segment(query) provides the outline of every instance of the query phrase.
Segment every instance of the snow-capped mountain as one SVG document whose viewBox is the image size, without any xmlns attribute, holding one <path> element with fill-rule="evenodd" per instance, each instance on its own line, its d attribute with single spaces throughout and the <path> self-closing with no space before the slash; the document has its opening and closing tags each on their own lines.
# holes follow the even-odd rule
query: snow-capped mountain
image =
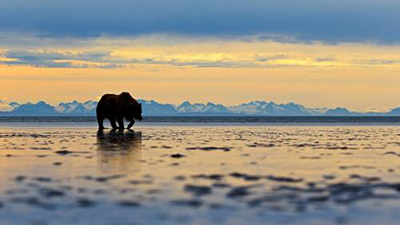
<svg viewBox="0 0 400 225">
<path fill-rule="evenodd" d="M 138 100 L 142 105 L 142 109 L 143 115 L 153 116 L 156 115 L 177 115 L 177 112 L 174 106 L 170 104 L 161 104 L 155 101 L 151 100 L 150 101 L 144 100 Z"/>
<path fill-rule="evenodd" d="M 391 111 L 387 113 L 387 115 L 392 116 L 400 116 L 400 107 L 396 108 L 395 108 L 391 110 Z"/>
<path fill-rule="evenodd" d="M 190 102 L 186 101 L 180 105 L 176 108 L 177 112 L 187 114 L 200 114 L 198 113 L 207 114 L 217 114 L 230 113 L 228 109 L 224 106 L 220 104 L 215 104 L 210 102 L 206 104 L 199 103 L 191 104 Z"/>
<path fill-rule="evenodd" d="M 324 114 L 329 110 L 331 109 L 324 107 L 321 108 L 307 108 L 310 112 L 311 114 L 315 116 L 319 116 Z"/>
<path fill-rule="evenodd" d="M 143 115 L 146 116 L 400 116 L 400 107 L 385 113 L 368 112 L 362 113 L 349 111 L 348 109 L 339 107 L 334 109 L 324 108 L 308 108 L 302 105 L 291 102 L 286 104 L 278 104 L 274 102 L 258 101 L 254 101 L 234 106 L 227 107 L 221 104 L 209 103 L 205 104 L 201 103 L 191 103 L 186 101 L 178 106 L 171 104 L 165 104 L 159 103 L 153 100 L 138 100 L 142 105 Z M 76 101 L 61 103 L 55 106 L 50 105 L 43 101 L 34 104 L 29 102 L 24 104 L 20 104 L 16 102 L 7 103 L 3 101 L 0 104 L 0 115 L 5 116 L 96 116 L 96 107 L 98 102 L 92 101 L 80 102 Z"/>
<path fill-rule="evenodd" d="M 99 102 L 90 100 L 85 102 L 84 101 L 83 105 L 87 110 L 92 111 L 96 109 L 98 103 Z"/>
<path fill-rule="evenodd" d="M 8 104 L 8 105 L 14 109 L 15 108 L 20 106 L 20 104 L 16 102 L 12 102 Z"/>
<path fill-rule="evenodd" d="M 229 111 L 233 113 L 240 114 L 252 115 L 269 116 L 312 116 L 317 114 L 316 112 L 309 109 L 301 105 L 293 103 L 281 104 L 277 104 L 273 102 L 257 101 L 247 103 L 236 106 L 229 107 Z"/>
<path fill-rule="evenodd" d="M 334 109 L 330 109 L 325 113 L 322 115 L 326 116 L 354 116 L 354 113 L 350 112 L 349 110 L 345 108 L 338 107 Z"/>
<path fill-rule="evenodd" d="M 57 106 L 56 107 L 57 112 L 64 113 L 69 113 L 75 109 L 80 103 L 76 102 L 78 101 L 72 101 L 74 102 L 65 103 L 61 103 Z"/>
<path fill-rule="evenodd" d="M 56 115 L 58 112 L 54 109 L 56 108 L 48 104 L 43 101 L 39 101 L 38 103 L 34 104 L 29 102 L 25 104 L 22 104 L 14 108 L 13 109 L 10 113 L 16 115 L 27 116 L 25 115 L 39 116 L 43 115 L 45 116 L 49 116 Z"/>
<path fill-rule="evenodd" d="M 55 108 L 57 112 L 64 114 L 79 115 L 89 114 L 93 114 L 95 113 L 95 109 L 97 105 L 97 102 L 93 101 L 89 101 L 82 103 L 78 102 L 75 100 L 76 101 L 66 103 L 62 103 L 58 104 Z"/>
</svg>

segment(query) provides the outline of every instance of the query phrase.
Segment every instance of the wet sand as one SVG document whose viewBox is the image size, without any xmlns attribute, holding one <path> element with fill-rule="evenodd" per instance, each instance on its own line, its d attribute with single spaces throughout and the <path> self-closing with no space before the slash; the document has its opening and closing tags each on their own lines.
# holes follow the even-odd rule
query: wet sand
<svg viewBox="0 0 400 225">
<path fill-rule="evenodd" d="M 400 127 L 381 126 L 369 127 L 334 126 L 318 127 L 300 127 L 220 126 L 138 127 L 134 132 L 112 133 L 108 130 L 98 135 L 95 128 L 65 128 L 53 127 L 13 128 L 0 127 L 0 225 L 27 224 L 37 225 L 48 224 L 120 224 L 247 224 L 398 224 L 400 205 Z"/>
</svg>

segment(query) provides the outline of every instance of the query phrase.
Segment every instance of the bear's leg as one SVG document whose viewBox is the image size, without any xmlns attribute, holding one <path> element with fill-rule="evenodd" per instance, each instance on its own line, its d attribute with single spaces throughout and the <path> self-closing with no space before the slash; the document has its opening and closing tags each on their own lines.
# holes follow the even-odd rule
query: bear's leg
<svg viewBox="0 0 400 225">
<path fill-rule="evenodd" d="M 97 120 L 99 128 L 99 130 L 101 130 L 105 129 L 103 125 L 104 117 L 100 115 L 97 115 Z"/>
<path fill-rule="evenodd" d="M 128 120 L 131 122 L 129 123 L 127 129 L 129 129 L 135 124 L 135 120 L 133 118 Z"/>
<path fill-rule="evenodd" d="M 109 119 L 112 127 L 112 129 L 117 129 L 118 127 L 117 128 L 115 118 L 111 118 Z"/>
<path fill-rule="evenodd" d="M 118 117 L 117 120 L 119 127 L 119 129 L 123 130 L 124 128 L 124 126 L 123 117 Z"/>
</svg>

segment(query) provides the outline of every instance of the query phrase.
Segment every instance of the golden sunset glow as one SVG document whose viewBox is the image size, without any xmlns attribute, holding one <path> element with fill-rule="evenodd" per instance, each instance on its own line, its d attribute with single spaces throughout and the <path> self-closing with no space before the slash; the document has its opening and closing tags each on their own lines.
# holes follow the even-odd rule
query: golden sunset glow
<svg viewBox="0 0 400 225">
<path fill-rule="evenodd" d="M 84 47 L 77 46 L 63 47 L 43 47 L 9 53 L 7 49 L 3 49 L 0 54 L 1 70 L 0 77 L 2 84 L 1 97 L 22 102 L 44 100 L 51 103 L 62 101 L 95 99 L 105 92 L 120 92 L 126 90 L 141 98 L 178 104 L 188 99 L 194 102 L 217 102 L 229 105 L 255 100 L 286 102 L 292 101 L 314 107 L 331 107 L 342 106 L 361 111 L 374 107 L 388 109 L 400 105 L 400 92 L 396 89 L 400 84 L 400 47 L 368 44 L 350 44 L 328 45 L 320 43 L 307 44 L 295 43 L 226 41 L 218 40 L 198 41 L 182 40 L 168 43 L 165 37 L 147 39 L 143 37 L 137 40 L 96 40 Z M 28 56 L 35 60 L 25 60 Z"/>
</svg>

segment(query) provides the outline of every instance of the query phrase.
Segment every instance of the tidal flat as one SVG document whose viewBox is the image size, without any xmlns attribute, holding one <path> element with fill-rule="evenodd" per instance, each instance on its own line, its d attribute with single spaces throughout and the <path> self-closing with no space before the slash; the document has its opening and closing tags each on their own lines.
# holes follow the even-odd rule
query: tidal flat
<svg viewBox="0 0 400 225">
<path fill-rule="evenodd" d="M 396 126 L 150 126 L 137 127 L 134 131 L 97 133 L 96 128 L 88 127 L 52 127 L 0 127 L 0 225 L 36 225 L 137 224 L 141 225 L 160 224 L 244 224 L 307 224 L 398 224 L 400 207 L 400 127 Z"/>
</svg>

